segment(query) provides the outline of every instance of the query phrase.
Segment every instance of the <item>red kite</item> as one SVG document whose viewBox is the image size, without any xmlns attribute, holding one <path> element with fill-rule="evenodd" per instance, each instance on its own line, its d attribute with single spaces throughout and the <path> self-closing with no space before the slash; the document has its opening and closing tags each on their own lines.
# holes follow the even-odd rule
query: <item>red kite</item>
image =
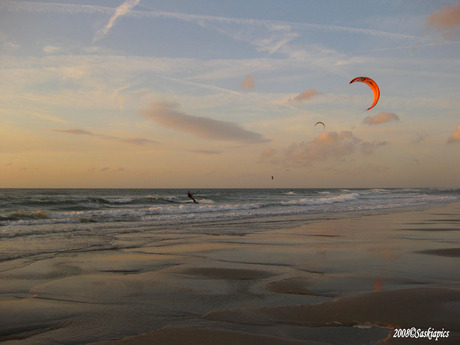
<svg viewBox="0 0 460 345">
<path fill-rule="evenodd" d="M 372 109 L 377 103 L 379 99 L 380 93 L 379 88 L 375 81 L 370 78 L 366 77 L 357 77 L 353 79 L 352 79 L 349 84 L 356 82 L 362 82 L 366 84 L 370 87 L 373 92 L 374 98 L 372 105 L 366 110 L 368 110 Z"/>
</svg>

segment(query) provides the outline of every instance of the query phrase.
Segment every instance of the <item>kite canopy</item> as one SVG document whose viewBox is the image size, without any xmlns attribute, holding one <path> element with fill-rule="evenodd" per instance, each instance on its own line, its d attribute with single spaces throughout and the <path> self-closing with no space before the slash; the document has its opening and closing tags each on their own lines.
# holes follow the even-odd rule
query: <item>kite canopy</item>
<svg viewBox="0 0 460 345">
<path fill-rule="evenodd" d="M 379 99 L 380 93 L 379 87 L 378 86 L 376 82 L 370 78 L 366 77 L 357 77 L 353 79 L 352 79 L 349 84 L 356 82 L 362 82 L 368 85 L 371 89 L 373 93 L 374 97 L 374 99 L 372 105 L 366 110 L 369 110 L 373 108 L 377 103 Z"/>
<path fill-rule="evenodd" d="M 322 124 L 324 128 L 323 128 L 325 131 L 325 124 L 323 122 L 319 121 L 317 122 L 316 122 L 314 126 L 319 125 L 317 124 Z"/>
</svg>

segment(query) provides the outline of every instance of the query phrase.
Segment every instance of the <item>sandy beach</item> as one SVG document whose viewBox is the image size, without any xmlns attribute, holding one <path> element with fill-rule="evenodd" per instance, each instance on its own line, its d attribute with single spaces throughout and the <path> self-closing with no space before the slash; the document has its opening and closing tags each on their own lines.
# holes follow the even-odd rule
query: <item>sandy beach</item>
<svg viewBox="0 0 460 345">
<path fill-rule="evenodd" d="M 118 234 L 112 249 L 44 253 L 38 256 L 0 262 L 0 341 L 6 344 L 317 344 L 460 344 L 460 277 L 459 273 L 460 236 L 460 202 L 423 210 L 395 210 L 368 215 L 357 212 L 320 221 L 284 220 L 277 226 L 253 233 L 216 235 L 212 230 L 186 233 L 174 231 Z M 411 329 L 426 331 L 417 337 L 394 338 L 395 329 Z M 428 339 L 428 331 L 444 332 L 438 339 Z M 231 229 L 231 222 L 221 225 Z"/>
</svg>

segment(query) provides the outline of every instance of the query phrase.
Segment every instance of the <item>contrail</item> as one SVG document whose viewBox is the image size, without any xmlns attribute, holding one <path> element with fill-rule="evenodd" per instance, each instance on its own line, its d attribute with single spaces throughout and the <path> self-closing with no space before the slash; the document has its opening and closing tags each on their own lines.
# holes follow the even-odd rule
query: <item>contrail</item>
<svg viewBox="0 0 460 345">
<path fill-rule="evenodd" d="M 192 14 L 154 10 L 146 5 L 142 6 L 150 11 L 129 11 L 141 1 L 139 0 L 127 0 L 117 8 L 115 13 L 104 28 L 99 31 L 93 41 L 100 39 L 110 30 L 116 20 L 120 16 L 127 15 L 139 17 L 156 18 L 173 18 L 179 20 L 195 23 L 203 26 L 203 23 L 208 22 L 228 24 L 247 25 L 266 26 L 270 27 L 282 25 L 292 26 L 301 29 L 308 29 L 320 31 L 332 31 L 345 32 L 392 38 L 397 39 L 413 39 L 430 42 L 430 39 L 401 33 L 397 33 L 379 30 L 336 25 L 332 25 L 311 23 L 282 21 L 261 19 L 239 18 Z M 101 6 L 46 2 L 42 3 L 29 1 L 5 0 L 0 0 L 0 8 L 4 7 L 14 10 L 22 10 L 32 12 L 71 13 L 107 13 L 113 9 Z"/>
<path fill-rule="evenodd" d="M 106 26 L 97 32 L 93 40 L 93 42 L 95 42 L 103 38 L 109 31 L 114 25 L 118 18 L 125 15 L 135 6 L 141 1 L 139 0 L 127 0 L 118 7 L 116 9 L 114 14 L 110 19 Z"/>
<path fill-rule="evenodd" d="M 214 90 L 221 91 L 238 95 L 241 95 L 241 93 L 233 90 L 216 86 L 208 84 L 200 83 L 191 81 L 183 80 L 183 79 L 161 76 L 164 79 L 188 85 L 196 86 L 200 87 Z"/>
</svg>

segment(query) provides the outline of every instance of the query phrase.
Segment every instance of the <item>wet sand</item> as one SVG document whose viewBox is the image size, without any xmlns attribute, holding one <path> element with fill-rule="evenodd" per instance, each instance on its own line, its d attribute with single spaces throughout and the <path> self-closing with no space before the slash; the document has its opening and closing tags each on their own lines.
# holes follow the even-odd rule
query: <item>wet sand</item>
<svg viewBox="0 0 460 345">
<path fill-rule="evenodd" d="M 211 231 L 184 235 L 171 231 L 123 234 L 116 236 L 113 250 L 96 250 L 50 253 L 0 263 L 0 341 L 6 344 L 269 344 L 454 344 L 460 343 L 460 203 L 419 211 L 411 211 L 372 215 L 348 214 L 343 218 L 324 221 L 284 222 L 275 230 L 271 227 L 265 231 L 233 235 L 217 235 Z M 424 330 L 449 331 L 449 337 L 436 340 L 393 338 L 394 328 L 413 328 Z"/>
</svg>

